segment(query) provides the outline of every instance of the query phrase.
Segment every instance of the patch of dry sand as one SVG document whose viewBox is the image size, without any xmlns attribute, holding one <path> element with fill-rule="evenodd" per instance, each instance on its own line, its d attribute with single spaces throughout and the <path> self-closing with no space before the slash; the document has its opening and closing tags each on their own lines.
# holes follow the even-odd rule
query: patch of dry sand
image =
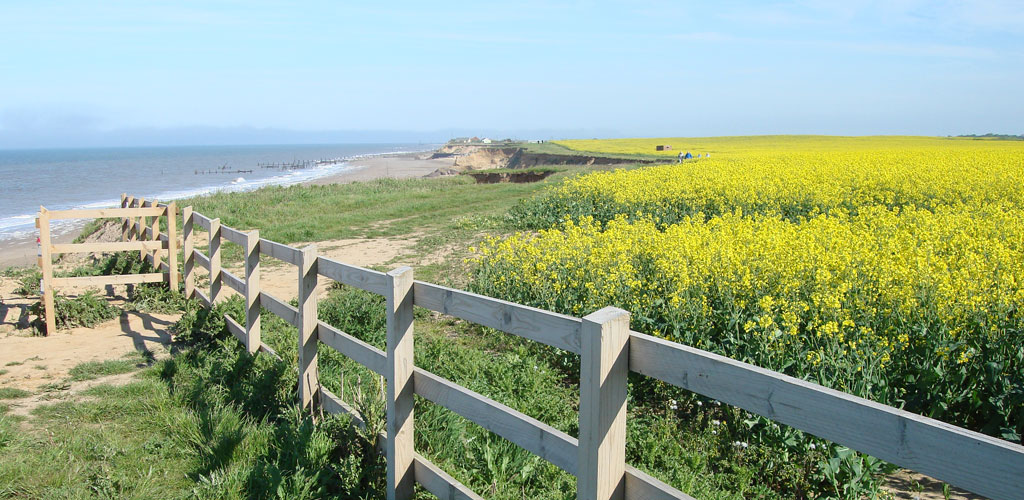
<svg viewBox="0 0 1024 500">
<path fill-rule="evenodd" d="M 118 317 L 91 328 L 79 327 L 60 331 L 45 337 L 33 336 L 28 324 L 36 318 L 28 313 L 31 305 L 39 300 L 38 296 L 22 297 L 12 292 L 19 284 L 13 279 L 0 277 L 0 370 L 7 370 L 0 378 L 0 386 L 36 391 L 42 386 L 64 379 L 73 367 L 85 362 L 118 359 L 133 351 L 151 352 L 155 355 L 167 355 L 171 341 L 170 326 L 179 319 L 180 314 L 154 314 L 131 311 L 122 312 Z M 119 306 L 124 302 L 124 286 L 110 289 L 111 294 L 105 297 L 112 305 Z"/>
<path fill-rule="evenodd" d="M 332 240 L 316 242 L 318 256 L 361 267 L 377 266 L 386 264 L 396 268 L 405 265 L 421 264 L 421 262 L 402 262 L 402 257 L 414 250 L 419 240 L 414 238 L 359 238 Z M 298 283 L 298 271 L 296 267 L 267 257 L 261 258 L 260 281 L 261 290 L 281 300 L 288 301 L 297 297 Z M 244 277 L 244 269 L 241 263 L 225 263 L 221 264 L 233 274 L 240 277 Z M 322 277 L 317 285 L 318 296 L 324 296 L 331 284 L 331 280 Z M 295 248 L 303 248 L 311 243 L 296 243 L 289 245 Z M 236 292 L 225 287 L 225 297 Z"/>
<path fill-rule="evenodd" d="M 908 470 L 901 470 L 887 477 L 883 488 L 893 494 L 893 498 L 903 500 L 946 500 L 942 489 L 943 483 L 931 477 Z M 966 491 L 959 488 L 951 487 L 949 500 L 986 500 L 986 498 Z"/>
</svg>

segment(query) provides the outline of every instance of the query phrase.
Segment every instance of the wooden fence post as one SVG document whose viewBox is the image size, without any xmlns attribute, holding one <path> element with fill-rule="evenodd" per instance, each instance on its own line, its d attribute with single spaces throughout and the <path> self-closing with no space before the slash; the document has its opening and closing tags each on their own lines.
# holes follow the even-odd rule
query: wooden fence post
<svg viewBox="0 0 1024 500">
<path fill-rule="evenodd" d="M 210 289 L 210 294 L 209 298 L 211 307 L 215 304 L 220 294 L 222 286 L 221 277 L 221 256 L 220 252 L 221 242 L 221 229 L 220 218 L 210 220 L 209 241 L 209 255 L 210 267 L 209 271 Z"/>
<path fill-rule="evenodd" d="M 140 216 L 137 222 L 137 226 L 133 223 L 133 227 L 135 230 L 135 239 L 139 241 L 145 241 L 145 236 L 146 216 Z M 145 198 L 141 196 L 138 200 L 138 207 L 141 208 L 145 207 Z M 140 261 L 144 261 L 146 253 L 146 250 L 140 250 Z"/>
<path fill-rule="evenodd" d="M 154 216 L 152 219 L 151 232 L 152 230 L 152 241 L 159 242 L 160 231 L 159 226 L 160 216 Z M 152 264 L 153 268 L 156 272 L 160 272 L 161 259 L 160 258 L 161 250 L 154 250 L 150 253 L 146 252 L 152 256 Z M 151 203 L 152 208 L 157 208 L 158 205 L 158 201 L 154 199 Z"/>
<path fill-rule="evenodd" d="M 388 500 L 405 500 L 413 498 L 414 474 L 413 464 L 414 456 L 414 389 L 413 382 L 414 360 L 413 303 L 413 270 L 408 267 L 402 267 L 387 273 L 386 302 L 386 345 L 387 353 L 386 376 L 387 380 L 386 417 L 387 442 L 386 447 L 386 496 Z"/>
<path fill-rule="evenodd" d="M 127 216 L 124 223 L 126 228 L 125 233 L 125 241 L 133 241 L 134 237 L 133 218 Z M 126 202 L 126 208 L 133 208 L 135 201 L 134 196 L 128 196 Z"/>
<path fill-rule="evenodd" d="M 169 289 L 173 291 L 178 290 L 179 273 L 178 268 L 177 237 L 177 207 L 175 202 L 170 202 L 166 208 L 166 212 L 168 243 L 167 247 L 168 251 L 168 272 L 169 270 L 168 281 Z"/>
<path fill-rule="evenodd" d="M 318 321 L 317 312 L 316 289 L 318 281 L 317 250 L 315 245 L 309 245 L 301 250 L 300 264 L 298 270 L 298 292 L 299 330 L 298 334 L 299 390 L 300 404 L 302 409 L 316 410 L 319 406 L 318 396 L 319 390 L 317 359 L 317 351 L 318 337 L 316 332 Z"/>
<path fill-rule="evenodd" d="M 190 299 L 194 298 L 195 285 L 194 266 L 195 265 L 194 254 L 193 208 L 188 206 L 183 208 L 182 213 L 183 219 L 182 223 L 183 243 L 184 292 L 186 299 Z"/>
<path fill-rule="evenodd" d="M 246 345 L 248 352 L 255 353 L 259 350 L 261 343 L 261 328 L 260 313 L 261 307 L 260 298 L 260 273 L 259 230 L 253 230 L 246 234 L 245 264 L 246 302 Z"/>
<path fill-rule="evenodd" d="M 122 234 L 122 241 L 128 241 L 128 219 L 125 217 L 121 217 L 120 219 Z M 122 193 L 120 207 L 123 208 L 128 208 L 128 197 L 126 193 Z"/>
<path fill-rule="evenodd" d="M 581 336 L 580 406 L 579 415 L 579 455 L 577 477 L 577 500 L 622 500 L 625 493 L 625 451 L 626 435 L 629 323 L 629 312 L 617 308 L 606 307 L 583 318 Z"/>
<path fill-rule="evenodd" d="M 52 283 L 53 278 L 51 248 L 50 221 L 46 208 L 41 206 L 38 219 L 40 246 L 41 254 L 39 263 L 41 268 L 42 276 L 41 293 L 44 306 L 44 317 L 46 330 L 45 335 L 49 335 L 56 332 L 54 301 L 54 291 Z"/>
</svg>

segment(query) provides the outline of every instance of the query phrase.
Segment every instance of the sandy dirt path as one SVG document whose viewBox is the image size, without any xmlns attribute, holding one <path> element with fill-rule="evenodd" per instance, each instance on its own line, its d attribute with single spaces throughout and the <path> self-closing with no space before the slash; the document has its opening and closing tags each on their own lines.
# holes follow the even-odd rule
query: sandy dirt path
<svg viewBox="0 0 1024 500">
<path fill-rule="evenodd" d="M 29 319 L 27 310 L 39 297 L 22 297 L 12 292 L 18 284 L 9 278 L 0 278 L 0 374 L 0 387 L 12 387 L 31 391 L 66 378 L 73 367 L 85 362 L 118 359 L 134 351 L 151 353 L 157 358 L 168 355 L 172 336 L 169 327 L 178 320 L 179 314 L 153 314 L 134 311 L 124 311 L 118 317 L 91 328 L 79 327 L 59 331 L 47 337 L 33 336 L 30 329 L 24 328 Z M 123 295 L 108 298 L 114 304 L 123 303 Z"/>
</svg>

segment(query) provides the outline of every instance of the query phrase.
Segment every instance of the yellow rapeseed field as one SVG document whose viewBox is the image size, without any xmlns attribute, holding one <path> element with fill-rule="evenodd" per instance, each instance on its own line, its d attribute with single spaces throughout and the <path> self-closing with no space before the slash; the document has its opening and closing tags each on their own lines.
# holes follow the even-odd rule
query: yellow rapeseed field
<svg viewBox="0 0 1024 500">
<path fill-rule="evenodd" d="M 907 138 L 825 139 L 796 138 L 787 143 L 775 137 L 778 149 L 753 149 L 768 147 L 768 140 L 719 139 L 713 156 L 658 167 L 593 174 L 569 180 L 540 198 L 523 217 L 540 227 L 582 215 L 591 215 L 603 221 L 639 211 L 667 224 L 700 212 L 709 217 L 741 209 L 744 214 L 779 215 L 791 220 L 821 214 L 855 214 L 865 206 L 933 208 L 955 204 L 1024 206 L 1024 142 Z M 616 140 L 606 147 L 586 141 L 565 141 L 569 145 L 620 152 L 627 147 L 644 148 L 643 141 Z"/>
<path fill-rule="evenodd" d="M 814 136 L 692 139 L 641 139 L 598 141 L 562 141 L 563 145 L 586 151 L 653 154 L 655 144 L 673 144 L 674 151 L 711 152 L 711 157 L 652 167 L 593 174 L 570 179 L 518 207 L 514 214 L 525 227 L 541 229 L 485 242 L 476 254 L 478 291 L 579 316 L 611 304 L 633 313 L 633 328 L 1017 441 L 1024 428 L 1024 142 L 902 137 L 836 138 Z"/>
</svg>

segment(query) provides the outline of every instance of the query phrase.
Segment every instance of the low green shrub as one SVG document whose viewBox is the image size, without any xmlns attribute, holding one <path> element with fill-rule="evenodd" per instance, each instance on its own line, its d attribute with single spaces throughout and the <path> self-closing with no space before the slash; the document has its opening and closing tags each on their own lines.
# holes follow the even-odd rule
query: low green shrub
<svg viewBox="0 0 1024 500">
<path fill-rule="evenodd" d="M 37 268 L 28 268 L 21 271 L 13 276 L 18 280 L 19 286 L 13 290 L 14 293 L 26 297 L 40 295 L 40 283 L 42 279 L 42 272 Z"/>
<path fill-rule="evenodd" d="M 71 298 L 59 295 L 54 296 L 54 310 L 57 329 L 64 329 L 79 326 L 92 327 L 100 323 L 117 317 L 120 313 L 119 309 L 111 305 L 93 291 L 89 291 L 79 296 Z M 31 308 L 31 313 L 43 318 L 43 307 L 41 302 L 36 302 Z M 40 332 L 46 328 L 41 320 L 37 320 L 34 325 Z"/>
<path fill-rule="evenodd" d="M 125 305 L 125 309 L 154 313 L 170 314 L 182 311 L 186 308 L 186 299 L 180 291 L 168 288 L 166 284 L 158 283 L 139 284 L 135 287 Z"/>
</svg>

